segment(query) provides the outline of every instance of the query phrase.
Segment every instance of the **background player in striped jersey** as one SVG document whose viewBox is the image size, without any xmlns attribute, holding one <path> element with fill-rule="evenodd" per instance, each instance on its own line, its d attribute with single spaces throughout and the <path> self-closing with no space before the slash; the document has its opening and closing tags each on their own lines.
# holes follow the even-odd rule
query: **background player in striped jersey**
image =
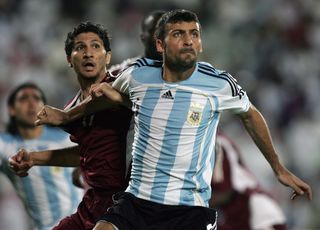
<svg viewBox="0 0 320 230">
<path fill-rule="evenodd" d="M 63 150 L 59 150 L 36 152 L 29 153 L 25 151 L 21 151 L 11 158 L 11 164 L 18 174 L 25 174 L 32 165 L 50 165 L 73 166 L 80 166 L 84 180 L 90 187 L 86 192 L 80 204 L 76 213 L 63 219 L 54 229 L 84 229 L 88 230 L 93 228 L 95 222 L 107 209 L 112 203 L 112 194 L 124 190 L 127 185 L 126 154 L 126 147 L 127 135 L 130 124 L 132 112 L 128 109 L 119 105 L 118 107 L 104 110 L 76 120 L 63 127 L 66 131 L 70 133 L 72 141 L 78 143 L 78 147 L 70 149 L 66 152 Z M 65 42 L 65 51 L 69 65 L 74 69 L 80 85 L 80 90 L 76 95 L 68 104 L 65 109 L 67 110 L 77 105 L 88 96 L 91 85 L 104 82 L 108 84 L 114 80 L 107 72 L 106 67 L 110 63 L 111 51 L 107 32 L 101 25 L 88 22 L 79 24 L 73 31 L 69 33 Z"/>
<path fill-rule="evenodd" d="M 160 20 L 156 31 L 158 52 L 163 53 L 164 64 L 148 59 L 139 59 L 134 67 L 130 68 L 123 72 L 113 85 L 122 95 L 106 84 L 95 85 L 91 90 L 94 100 L 88 100 L 71 112 L 55 114 L 48 114 L 45 107 L 39 114 L 40 123 L 71 120 L 80 115 L 91 112 L 102 107 L 96 105 L 95 98 L 105 96 L 114 103 L 125 103 L 128 96 L 133 104 L 132 108 L 135 114 L 135 138 L 133 146 L 133 159 L 130 184 L 125 193 L 120 193 L 115 196 L 115 204 L 95 227 L 97 229 L 216 229 L 216 213 L 212 210 L 206 208 L 211 195 L 210 186 L 214 161 L 215 134 L 220 116 L 223 111 L 229 111 L 238 115 L 256 144 L 269 162 L 279 181 L 285 185 L 290 186 L 294 191 L 292 197 L 306 193 L 311 200 L 312 196 L 311 188 L 285 168 L 279 160 L 272 143 L 268 128 L 263 117 L 251 103 L 246 94 L 231 76 L 226 72 L 215 69 L 209 63 L 197 62 L 198 54 L 202 51 L 200 23 L 194 13 L 184 10 L 175 10 L 164 14 Z"/>
<path fill-rule="evenodd" d="M 51 229 L 61 218 L 74 212 L 82 196 L 82 190 L 76 188 L 72 183 L 71 178 L 72 168 L 50 167 L 35 168 L 29 171 L 29 176 L 21 178 L 15 175 L 8 167 L 8 159 L 14 153 L 23 148 L 30 150 L 40 150 L 48 148 L 58 148 L 74 146 L 75 144 L 70 141 L 68 134 L 59 129 L 46 126 L 35 126 L 36 115 L 46 101 L 45 96 L 40 88 L 36 85 L 32 83 L 25 83 L 16 87 L 8 97 L 8 107 L 10 120 L 7 126 L 6 133 L 0 134 L 0 166 L 1 172 L 5 174 L 12 183 L 23 203 L 24 204 L 32 222 L 32 229 Z M 24 229 L 29 229 L 26 225 Z"/>
<path fill-rule="evenodd" d="M 287 230 L 285 216 L 280 207 L 270 194 L 263 189 L 256 178 L 244 164 L 240 152 L 234 142 L 231 140 L 224 134 L 219 131 L 217 134 L 216 145 L 216 158 L 214 171 L 211 184 L 213 194 L 208 206 L 218 209 L 219 216 L 218 221 L 218 230 L 231 230 L 235 229 L 240 230 Z"/>
</svg>

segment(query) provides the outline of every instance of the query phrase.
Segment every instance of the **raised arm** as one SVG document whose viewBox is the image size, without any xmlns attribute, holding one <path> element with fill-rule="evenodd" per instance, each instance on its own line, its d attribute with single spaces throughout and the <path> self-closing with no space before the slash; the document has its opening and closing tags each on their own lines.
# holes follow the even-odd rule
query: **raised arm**
<svg viewBox="0 0 320 230">
<path fill-rule="evenodd" d="M 292 200 L 298 195 L 302 195 L 306 192 L 308 197 L 311 201 L 312 197 L 312 191 L 310 186 L 297 177 L 281 164 L 281 163 L 273 145 L 269 129 L 265 120 L 261 113 L 252 105 L 248 111 L 239 115 L 239 116 L 247 131 L 255 143 L 269 163 L 273 170 L 277 178 L 282 184 L 286 186 L 290 186 L 294 191 L 291 197 Z"/>
<path fill-rule="evenodd" d="M 63 110 L 52 107 L 47 105 L 43 107 L 37 116 L 36 125 L 48 124 L 56 126 L 66 124 L 81 117 L 100 111 L 105 109 L 110 108 L 116 107 L 120 105 L 130 107 L 130 102 L 127 96 L 120 93 L 107 83 L 101 83 L 92 86 L 90 92 L 91 95 L 89 96 L 78 105 L 67 110 Z"/>
<path fill-rule="evenodd" d="M 73 147 L 65 148 L 61 149 L 30 152 L 24 149 L 19 150 L 15 155 L 9 158 L 9 165 L 12 170 L 18 175 L 23 177 L 28 175 L 28 171 L 31 167 L 36 166 L 53 166 L 72 167 L 76 167 L 80 165 L 79 149 L 77 145 Z"/>
</svg>

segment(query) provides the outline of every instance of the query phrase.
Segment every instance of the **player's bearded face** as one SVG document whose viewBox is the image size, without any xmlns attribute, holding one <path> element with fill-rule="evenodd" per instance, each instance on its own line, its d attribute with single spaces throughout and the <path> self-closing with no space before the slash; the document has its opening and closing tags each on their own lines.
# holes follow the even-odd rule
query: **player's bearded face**
<svg viewBox="0 0 320 230">
<path fill-rule="evenodd" d="M 106 72 L 106 67 L 108 63 L 109 59 L 108 57 L 109 53 L 105 50 L 102 39 L 96 34 L 92 32 L 88 32 L 86 33 L 82 33 L 77 36 L 74 41 L 74 47 L 69 61 L 72 65 L 77 74 L 83 78 L 88 79 L 94 79 L 104 77 Z"/>
<path fill-rule="evenodd" d="M 202 45 L 200 35 L 200 31 L 198 23 L 194 22 L 180 22 L 182 23 L 167 24 L 167 35 L 163 43 L 164 48 L 164 52 L 165 64 L 171 69 L 178 71 L 184 71 L 189 69 L 195 66 L 199 53 L 202 52 Z"/>
</svg>

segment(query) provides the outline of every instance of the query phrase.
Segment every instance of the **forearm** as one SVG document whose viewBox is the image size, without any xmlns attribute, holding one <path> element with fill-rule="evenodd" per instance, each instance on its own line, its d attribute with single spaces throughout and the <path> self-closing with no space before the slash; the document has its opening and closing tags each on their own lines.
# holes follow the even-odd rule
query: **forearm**
<svg viewBox="0 0 320 230">
<path fill-rule="evenodd" d="M 105 92 L 104 95 L 99 97 L 95 97 L 89 96 L 79 104 L 77 106 L 73 107 L 68 110 L 65 111 L 65 117 L 63 123 L 67 123 L 74 120 L 87 115 L 100 111 L 110 108 L 114 108 L 120 106 L 124 106 L 128 107 L 130 106 L 130 102 L 125 95 L 120 94 L 120 93 L 113 89 L 111 89 L 112 91 L 109 90 L 106 94 Z"/>
<path fill-rule="evenodd" d="M 78 146 L 67 148 L 62 149 L 52 150 L 39 151 L 35 152 L 30 152 L 30 157 L 33 163 L 33 165 L 44 166 L 53 166 L 72 167 L 76 167 L 80 165 L 80 161 L 79 150 Z"/>
<path fill-rule="evenodd" d="M 252 105 L 248 112 L 241 115 L 239 115 L 247 131 L 257 146 L 269 163 L 276 175 L 278 175 L 283 168 L 279 160 L 279 158 L 275 150 L 270 133 L 269 129 L 265 120 L 261 113 Z"/>
</svg>

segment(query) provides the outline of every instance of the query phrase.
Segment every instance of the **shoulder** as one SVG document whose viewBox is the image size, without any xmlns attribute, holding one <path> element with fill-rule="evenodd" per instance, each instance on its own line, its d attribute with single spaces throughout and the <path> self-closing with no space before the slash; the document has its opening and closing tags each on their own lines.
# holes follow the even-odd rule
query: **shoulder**
<svg viewBox="0 0 320 230">
<path fill-rule="evenodd" d="M 136 60 L 133 64 L 134 67 L 137 68 L 144 68 L 142 67 L 149 68 L 161 68 L 162 66 L 162 61 L 156 60 L 145 58 L 140 58 Z"/>
<path fill-rule="evenodd" d="M 4 143 L 8 143 L 13 142 L 17 140 L 17 137 L 14 136 L 8 133 L 4 133 L 0 134 L 0 142 Z"/>
<path fill-rule="evenodd" d="M 136 81 L 143 81 L 148 79 L 150 80 L 154 79 L 149 76 L 154 76 L 160 73 L 161 73 L 162 67 L 162 61 L 155 60 L 146 58 L 139 58 L 129 67 L 121 73 L 117 79 L 118 82 L 122 82 L 125 81 L 129 82 L 131 80 L 129 79 L 134 79 Z"/>
<path fill-rule="evenodd" d="M 224 70 L 217 69 L 210 64 L 211 63 L 203 62 L 198 62 L 198 72 L 199 72 L 205 75 L 211 76 L 215 78 L 216 78 L 230 82 L 236 82 L 236 79 L 232 77 L 232 75 Z"/>
<path fill-rule="evenodd" d="M 20 137 L 12 135 L 8 133 L 2 133 L 4 134 L 0 134 L 0 157 L 3 158 L 8 158 L 9 156 L 9 154 L 13 154 L 17 149 L 17 146 L 20 146 L 22 142 L 22 140 Z"/>
<path fill-rule="evenodd" d="M 232 96 L 236 96 L 238 92 L 238 85 L 237 81 L 231 74 L 224 70 L 214 68 L 212 65 L 206 62 L 198 62 L 198 72 L 204 75 L 212 77 L 216 82 L 223 82 L 228 85 L 230 86 L 232 92 Z"/>
<path fill-rule="evenodd" d="M 129 58 L 125 60 L 118 64 L 112 65 L 108 70 L 109 74 L 115 78 L 120 74 L 126 69 L 133 65 L 137 59 L 141 58 L 139 57 L 132 57 L 134 58 Z"/>
</svg>

